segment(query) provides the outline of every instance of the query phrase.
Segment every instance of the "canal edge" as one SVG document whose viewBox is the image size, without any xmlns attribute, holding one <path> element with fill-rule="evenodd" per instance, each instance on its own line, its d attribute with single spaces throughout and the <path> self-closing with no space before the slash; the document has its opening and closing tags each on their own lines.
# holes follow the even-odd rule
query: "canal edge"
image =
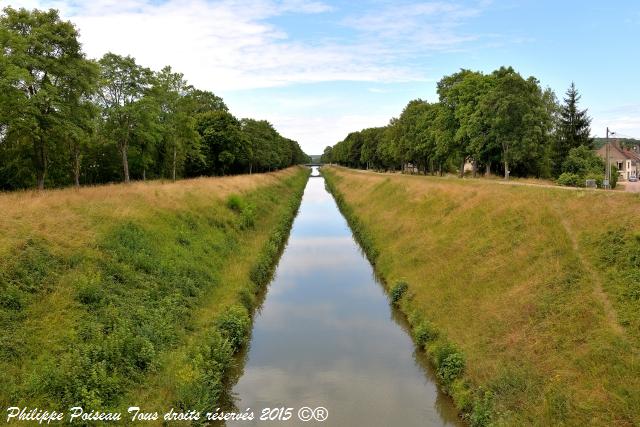
<svg viewBox="0 0 640 427">
<path fill-rule="evenodd" d="M 455 348 L 454 344 L 448 341 L 444 332 L 434 327 L 412 304 L 412 297 L 410 293 L 404 297 L 405 292 L 401 291 L 397 301 L 394 301 L 394 292 L 387 279 L 379 269 L 376 263 L 379 253 L 372 238 L 351 207 L 345 202 L 344 197 L 335 184 L 336 175 L 324 172 L 321 167 L 320 172 L 325 179 L 325 186 L 336 202 L 338 208 L 347 221 L 355 240 L 374 269 L 374 273 L 382 285 L 391 305 L 396 308 L 403 316 L 410 328 L 411 336 L 417 349 L 426 355 L 434 372 L 438 388 L 445 394 L 451 398 L 461 420 L 473 426 L 481 426 L 490 425 L 494 416 L 493 409 L 493 396 L 491 392 L 481 387 L 473 387 L 462 371 L 462 376 L 447 383 L 438 374 L 438 355 L 428 349 L 429 342 L 420 343 L 416 338 L 421 332 L 420 327 L 425 319 L 433 329 L 432 333 L 440 340 L 439 346 L 451 346 Z"/>
</svg>

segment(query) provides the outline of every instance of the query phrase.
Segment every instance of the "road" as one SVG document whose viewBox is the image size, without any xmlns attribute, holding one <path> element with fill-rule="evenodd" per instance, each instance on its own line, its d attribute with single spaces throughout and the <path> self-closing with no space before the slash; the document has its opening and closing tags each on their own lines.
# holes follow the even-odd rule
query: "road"
<svg viewBox="0 0 640 427">
<path fill-rule="evenodd" d="M 627 182 L 621 183 L 624 185 L 625 191 L 630 192 L 640 193 L 640 181 L 636 181 L 638 182 Z"/>
</svg>

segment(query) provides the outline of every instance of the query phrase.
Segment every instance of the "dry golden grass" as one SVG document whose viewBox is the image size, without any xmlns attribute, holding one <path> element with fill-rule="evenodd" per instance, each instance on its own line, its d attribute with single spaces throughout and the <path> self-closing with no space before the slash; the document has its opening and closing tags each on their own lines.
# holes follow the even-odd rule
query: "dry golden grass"
<svg viewBox="0 0 640 427">
<path fill-rule="evenodd" d="M 406 280 L 413 295 L 411 307 L 420 311 L 463 350 L 467 361 L 465 377 L 475 386 L 492 390 L 495 396 L 494 411 L 496 423 L 511 425 L 632 425 L 640 423 L 640 336 L 637 318 L 632 314 L 637 301 L 625 299 L 627 282 L 615 280 L 622 274 L 633 275 L 633 268 L 622 271 L 603 262 L 600 252 L 613 250 L 606 243 L 607 230 L 623 230 L 632 241 L 640 232 L 638 220 L 640 196 L 615 192 L 574 191 L 525 185 L 501 185 L 493 181 L 379 174 L 332 167 L 328 175 L 371 237 L 378 252 L 377 269 L 391 284 L 398 280 Z"/>
<path fill-rule="evenodd" d="M 130 184 L 113 184 L 100 186 L 38 191 L 22 191 L 10 193 L 0 193 L 0 257 L 26 236 L 39 237 L 65 248 L 73 249 L 85 244 L 95 236 L 95 228 L 89 221 L 90 216 L 106 223 L 113 219 L 120 219 L 148 214 L 142 207 L 147 207 L 152 209 L 171 210 L 181 209 L 196 194 L 209 200 L 223 199 L 231 193 L 250 191 L 262 186 L 272 184 L 284 177 L 293 175 L 298 168 L 290 168 L 283 171 L 261 174 L 181 180 L 176 182 L 162 181 L 135 182 Z"/>
</svg>

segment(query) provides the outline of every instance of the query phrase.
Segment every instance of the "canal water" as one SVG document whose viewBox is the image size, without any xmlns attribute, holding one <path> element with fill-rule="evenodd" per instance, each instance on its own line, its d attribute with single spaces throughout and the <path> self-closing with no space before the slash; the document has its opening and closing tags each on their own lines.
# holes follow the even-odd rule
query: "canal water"
<svg viewBox="0 0 640 427">
<path fill-rule="evenodd" d="M 380 283 L 376 279 L 372 267 L 361 251 L 334 200 L 325 188 L 324 180 L 315 168 L 305 190 L 300 209 L 264 301 L 255 318 L 250 346 L 247 352 L 243 372 L 232 392 L 237 410 L 254 412 L 256 418 L 251 422 L 243 421 L 227 422 L 228 426 L 264 425 L 381 426 L 444 426 L 459 425 L 451 400 L 439 392 L 423 354 L 417 352 L 401 316 L 392 309 Z M 259 421 L 264 409 L 273 409 L 269 416 L 277 421 Z M 300 418 L 312 420 L 303 423 Z M 276 408 L 293 408 L 288 411 Z"/>
</svg>

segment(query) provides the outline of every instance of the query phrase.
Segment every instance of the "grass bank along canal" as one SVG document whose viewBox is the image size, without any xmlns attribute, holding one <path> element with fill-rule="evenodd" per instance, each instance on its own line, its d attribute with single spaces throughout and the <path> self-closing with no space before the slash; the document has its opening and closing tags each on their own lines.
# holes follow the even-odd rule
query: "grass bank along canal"
<svg viewBox="0 0 640 427">
<path fill-rule="evenodd" d="M 272 425 L 299 425 L 298 410 L 302 407 L 325 407 L 329 416 L 321 425 L 344 426 L 390 426 L 441 426 L 459 424 L 456 412 L 449 398 L 440 393 L 421 351 L 417 352 L 401 316 L 394 312 L 382 287 L 376 280 L 373 269 L 354 240 L 352 233 L 332 197 L 325 188 L 324 177 L 312 177 L 308 183 L 287 244 L 261 307 L 255 315 L 251 343 L 245 355 L 244 369 L 232 391 L 238 412 L 249 409 L 255 413 L 253 424 L 268 425 L 272 423 L 258 420 L 264 408 L 293 408 L 292 417 L 287 421 L 274 421 Z M 244 421 L 226 425 L 247 425 L 252 423 Z"/>
</svg>

